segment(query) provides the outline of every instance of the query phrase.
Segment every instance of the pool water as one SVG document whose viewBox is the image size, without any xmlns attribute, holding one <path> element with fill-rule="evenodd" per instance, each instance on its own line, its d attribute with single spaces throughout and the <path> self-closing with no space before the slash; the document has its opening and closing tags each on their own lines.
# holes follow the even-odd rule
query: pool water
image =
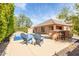
<svg viewBox="0 0 79 59">
<path fill-rule="evenodd" d="M 21 40 L 23 39 L 21 35 L 19 34 L 17 35 L 15 35 L 14 40 L 14 41 Z M 33 36 L 32 34 L 27 34 L 27 39 L 28 41 L 32 40 Z"/>
<path fill-rule="evenodd" d="M 22 40 L 22 39 L 21 35 L 15 35 L 14 40 L 14 41 L 21 40 Z"/>
</svg>

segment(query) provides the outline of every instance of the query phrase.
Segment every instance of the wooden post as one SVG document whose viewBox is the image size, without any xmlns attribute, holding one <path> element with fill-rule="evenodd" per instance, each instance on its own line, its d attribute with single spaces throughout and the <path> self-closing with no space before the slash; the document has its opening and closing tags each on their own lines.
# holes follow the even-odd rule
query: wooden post
<svg viewBox="0 0 79 59">
<path fill-rule="evenodd" d="M 53 25 L 54 29 L 55 31 L 56 29 L 56 25 Z"/>
</svg>

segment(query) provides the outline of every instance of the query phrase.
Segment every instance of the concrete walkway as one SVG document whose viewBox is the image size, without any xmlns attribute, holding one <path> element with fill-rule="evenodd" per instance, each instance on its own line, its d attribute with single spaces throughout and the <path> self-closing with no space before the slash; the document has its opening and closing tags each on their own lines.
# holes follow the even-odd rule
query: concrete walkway
<svg viewBox="0 0 79 59">
<path fill-rule="evenodd" d="M 75 42 L 69 42 L 65 41 L 67 42 L 56 41 L 48 39 L 44 39 L 44 43 L 41 44 L 41 47 L 37 45 L 35 46 L 31 44 L 29 44 L 27 45 L 22 43 L 23 41 L 24 40 L 14 41 L 13 38 L 11 38 L 11 40 L 6 49 L 5 52 L 6 53 L 5 56 L 51 56 L 55 54 L 55 51 L 57 53 L 58 52 L 65 48 L 74 43 Z"/>
</svg>

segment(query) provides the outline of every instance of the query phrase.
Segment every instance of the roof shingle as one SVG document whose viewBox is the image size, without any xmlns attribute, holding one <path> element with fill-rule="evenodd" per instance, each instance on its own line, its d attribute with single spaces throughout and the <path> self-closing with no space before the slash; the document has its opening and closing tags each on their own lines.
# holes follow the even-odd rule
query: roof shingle
<svg viewBox="0 0 79 59">
<path fill-rule="evenodd" d="M 54 24 L 58 24 L 63 25 L 70 26 L 70 24 L 65 24 L 67 23 L 63 21 L 65 20 L 60 20 L 54 19 L 50 19 L 46 21 L 35 26 L 34 27 L 42 26 Z"/>
</svg>

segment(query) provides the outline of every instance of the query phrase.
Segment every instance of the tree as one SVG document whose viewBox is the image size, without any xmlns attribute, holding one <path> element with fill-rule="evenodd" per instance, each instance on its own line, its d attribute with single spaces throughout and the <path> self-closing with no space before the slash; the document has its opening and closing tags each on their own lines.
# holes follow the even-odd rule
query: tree
<svg viewBox="0 0 79 59">
<path fill-rule="evenodd" d="M 57 18 L 62 19 L 67 19 L 69 13 L 69 9 L 67 7 L 63 7 L 65 8 L 62 8 L 60 13 L 59 13 Z"/>
<path fill-rule="evenodd" d="M 13 27 L 13 21 L 14 9 L 14 4 L 5 3 L 1 3 L 0 6 L 0 42 L 7 36 L 12 33 L 14 29 L 13 30 L 14 25 Z"/>
<path fill-rule="evenodd" d="M 72 26 L 73 24 L 72 29 L 72 30 L 75 34 L 79 35 L 79 4 L 75 4 L 75 8 L 74 6 L 76 13 L 75 14 L 71 16 Z"/>
<path fill-rule="evenodd" d="M 18 17 L 14 16 L 14 30 L 16 30 L 17 26 L 17 18 Z"/>
<path fill-rule="evenodd" d="M 67 21 L 71 23 L 72 25 L 72 32 L 78 35 L 79 35 L 79 4 L 73 4 L 75 5 L 74 10 L 75 8 L 76 13 L 71 12 L 74 14 L 69 15 L 69 9 L 65 8 L 61 10 L 60 14 L 58 14 L 58 18 L 61 19 L 65 19 L 65 21 Z"/>
<path fill-rule="evenodd" d="M 31 22 L 30 18 L 26 17 L 26 20 L 25 24 L 26 22 L 25 26 L 27 27 L 31 27 L 32 25 L 32 20 Z"/>
<path fill-rule="evenodd" d="M 7 36 L 14 32 L 14 4 L 7 4 L 6 7 L 7 5 L 7 9 L 5 17 L 6 17 L 8 23 L 7 26 Z"/>
<path fill-rule="evenodd" d="M 72 16 L 72 24 L 73 22 L 72 30 L 75 34 L 79 35 L 79 18 L 76 16 Z"/>
<path fill-rule="evenodd" d="M 7 26 L 7 24 L 5 16 L 5 8 L 3 8 L 4 6 L 4 4 L 0 4 L 0 43 L 5 36 L 7 28 L 6 24 Z"/>
<path fill-rule="evenodd" d="M 79 15 L 79 4 L 77 2 L 75 5 L 76 14 Z"/>
<path fill-rule="evenodd" d="M 23 14 L 20 14 L 17 18 L 16 16 L 16 20 L 14 21 L 16 21 L 16 25 L 18 29 L 16 30 L 19 30 L 27 32 L 27 29 L 32 26 L 32 20 L 31 22 L 30 18 Z"/>
<path fill-rule="evenodd" d="M 18 22 L 18 26 L 21 27 L 31 27 L 32 23 L 33 22 L 29 19 L 31 18 L 29 18 L 23 14 L 20 14 L 17 21 Z"/>
</svg>

